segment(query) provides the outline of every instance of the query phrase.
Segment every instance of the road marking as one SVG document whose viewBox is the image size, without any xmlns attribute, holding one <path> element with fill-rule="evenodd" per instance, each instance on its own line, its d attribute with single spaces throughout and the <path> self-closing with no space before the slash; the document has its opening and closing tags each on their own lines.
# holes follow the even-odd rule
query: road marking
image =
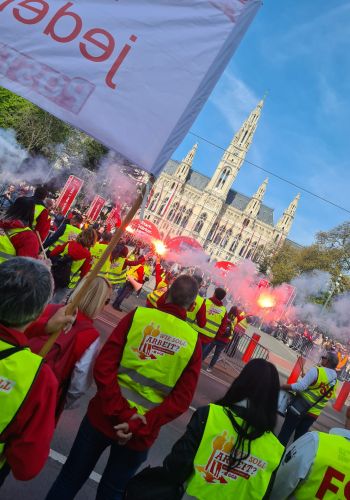
<svg viewBox="0 0 350 500">
<path fill-rule="evenodd" d="M 60 463 L 60 464 L 64 464 L 66 461 L 67 457 L 60 453 L 59 453 L 52 449 L 50 449 L 50 453 L 49 454 L 50 458 Z M 90 479 L 97 483 L 99 483 L 101 479 L 101 475 L 94 471 L 89 475 Z"/>
<path fill-rule="evenodd" d="M 218 382 L 227 387 L 229 387 L 232 385 L 215 376 L 203 369 L 201 369 L 201 373 L 214 380 Z"/>
<path fill-rule="evenodd" d="M 111 322 L 102 317 L 98 315 L 96 318 L 96 320 L 102 321 L 101 322 L 113 327 L 116 327 L 118 323 L 120 318 L 118 318 L 116 322 Z"/>
</svg>

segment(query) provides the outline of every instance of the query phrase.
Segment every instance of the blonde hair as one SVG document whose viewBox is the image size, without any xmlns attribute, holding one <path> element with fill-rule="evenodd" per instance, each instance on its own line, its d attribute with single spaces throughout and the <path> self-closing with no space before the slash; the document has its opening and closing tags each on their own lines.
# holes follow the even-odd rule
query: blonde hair
<svg viewBox="0 0 350 500">
<path fill-rule="evenodd" d="M 78 304 L 78 308 L 81 312 L 87 316 L 92 319 L 103 309 L 107 301 L 110 297 L 112 292 L 112 288 L 109 282 L 103 277 L 97 276 L 90 284 L 84 295 L 80 300 Z M 79 284 L 74 291 L 70 297 L 69 302 L 71 302 L 85 282 L 86 278 L 84 278 Z"/>
</svg>

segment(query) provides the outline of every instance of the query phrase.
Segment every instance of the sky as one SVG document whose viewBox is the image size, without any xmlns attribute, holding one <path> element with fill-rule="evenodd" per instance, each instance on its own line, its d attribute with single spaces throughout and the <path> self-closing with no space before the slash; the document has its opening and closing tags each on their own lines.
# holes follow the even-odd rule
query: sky
<svg viewBox="0 0 350 500">
<path fill-rule="evenodd" d="M 265 0 L 261 8 L 205 106 L 186 137 L 172 157 L 180 161 L 196 141 L 200 145 L 192 168 L 211 176 L 224 152 L 198 139 L 190 133 L 197 134 L 222 147 L 227 147 L 234 134 L 267 90 L 268 94 L 255 137 L 246 159 L 345 208 L 350 211 L 350 130 L 349 121 L 350 99 L 350 0 Z M 303 245 L 311 244 L 317 231 L 327 230 L 350 219 L 350 214 L 301 191 L 301 198 L 290 238 Z M 248 164 L 244 163 L 233 185 L 234 190 L 252 196 L 262 181 L 268 176 L 269 183 L 263 203 L 273 208 L 275 224 L 299 189 Z"/>
</svg>

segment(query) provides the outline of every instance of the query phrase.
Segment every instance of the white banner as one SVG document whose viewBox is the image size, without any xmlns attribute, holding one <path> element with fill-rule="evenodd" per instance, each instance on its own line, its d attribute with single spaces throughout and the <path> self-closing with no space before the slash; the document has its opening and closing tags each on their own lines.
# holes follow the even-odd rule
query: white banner
<svg viewBox="0 0 350 500">
<path fill-rule="evenodd" d="M 261 0 L 86 0 L 81 1 L 41 0 L 0 0 L 0 84 L 35 103 L 59 118 L 83 130 L 144 169 L 155 174 L 159 172 L 186 134 L 227 64 L 261 4 Z"/>
</svg>

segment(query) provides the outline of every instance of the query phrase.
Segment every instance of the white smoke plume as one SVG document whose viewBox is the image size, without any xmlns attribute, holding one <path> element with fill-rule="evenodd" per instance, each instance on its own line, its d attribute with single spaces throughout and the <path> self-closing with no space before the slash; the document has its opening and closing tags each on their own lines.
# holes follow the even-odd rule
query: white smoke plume
<svg viewBox="0 0 350 500">
<path fill-rule="evenodd" d="M 291 284 L 296 287 L 296 297 L 295 304 L 304 304 L 309 297 L 314 297 L 324 293 L 330 288 L 331 282 L 331 275 L 327 272 L 319 270 L 315 270 L 315 271 L 304 273 L 297 277 L 292 280 Z"/>
</svg>

